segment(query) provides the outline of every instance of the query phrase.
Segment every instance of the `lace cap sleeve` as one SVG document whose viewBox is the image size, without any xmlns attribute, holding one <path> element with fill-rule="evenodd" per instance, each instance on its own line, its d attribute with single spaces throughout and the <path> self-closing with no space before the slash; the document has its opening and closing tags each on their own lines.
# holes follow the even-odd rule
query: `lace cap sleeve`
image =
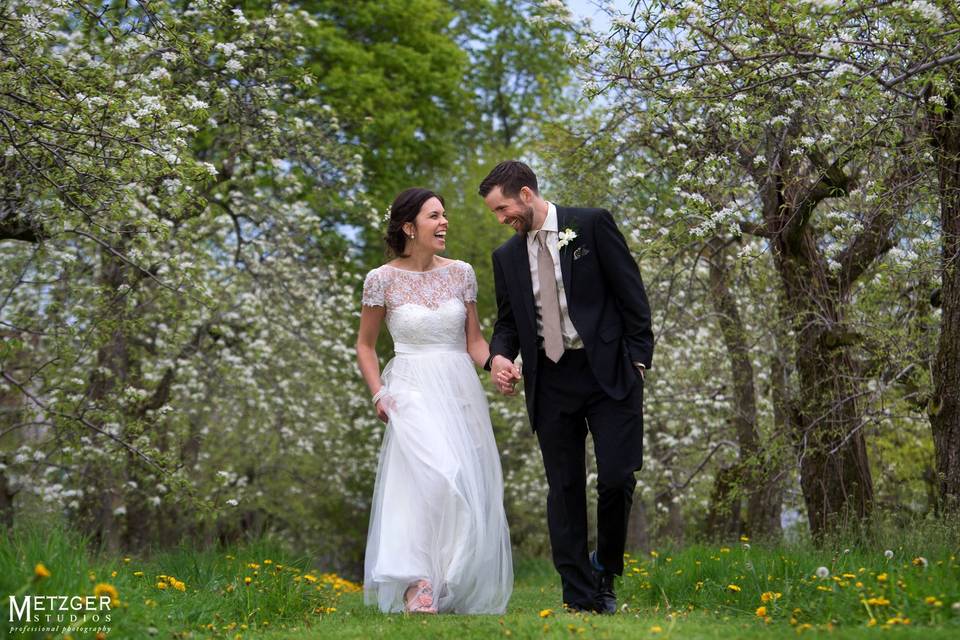
<svg viewBox="0 0 960 640">
<path fill-rule="evenodd" d="M 475 273 L 471 265 L 464 262 L 462 270 L 464 282 L 463 281 L 462 300 L 466 303 L 474 303 L 477 301 L 478 287 Z"/>
<path fill-rule="evenodd" d="M 384 279 L 383 275 L 379 269 L 372 269 L 366 276 L 363 287 L 362 300 L 362 305 L 367 306 L 385 306 L 385 295 L 384 291 L 385 287 Z"/>
</svg>

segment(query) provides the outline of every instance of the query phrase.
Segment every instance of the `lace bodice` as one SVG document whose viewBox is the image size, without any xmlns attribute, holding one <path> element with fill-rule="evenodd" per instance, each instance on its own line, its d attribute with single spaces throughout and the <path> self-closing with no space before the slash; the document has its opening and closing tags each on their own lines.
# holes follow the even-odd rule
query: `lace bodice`
<svg viewBox="0 0 960 640">
<path fill-rule="evenodd" d="M 443 266 L 426 272 L 407 271 L 384 265 L 372 270 L 367 274 L 364 284 L 362 302 L 364 306 L 382 306 L 386 308 L 386 324 L 395 343 L 418 344 L 457 344 L 465 342 L 466 303 L 476 302 L 477 294 L 476 278 L 471 265 L 461 261 L 453 261 Z"/>
</svg>

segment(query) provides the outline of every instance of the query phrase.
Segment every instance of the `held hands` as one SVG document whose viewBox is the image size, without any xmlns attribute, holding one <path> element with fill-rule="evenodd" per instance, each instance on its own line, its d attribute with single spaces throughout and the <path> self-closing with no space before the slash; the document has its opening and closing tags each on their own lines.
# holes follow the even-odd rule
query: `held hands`
<svg viewBox="0 0 960 640">
<path fill-rule="evenodd" d="M 508 359 L 501 355 L 496 355 L 491 362 L 491 380 L 494 385 L 501 394 L 509 396 L 516 394 L 516 384 L 521 378 L 521 369 Z"/>
</svg>

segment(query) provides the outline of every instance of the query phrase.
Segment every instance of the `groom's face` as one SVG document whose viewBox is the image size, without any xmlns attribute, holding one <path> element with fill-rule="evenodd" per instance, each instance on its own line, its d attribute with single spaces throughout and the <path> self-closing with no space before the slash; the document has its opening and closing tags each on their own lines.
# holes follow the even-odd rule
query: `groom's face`
<svg viewBox="0 0 960 640">
<path fill-rule="evenodd" d="M 518 195 L 509 198 L 503 194 L 501 189 L 498 185 L 488 193 L 484 200 L 489 209 L 496 215 L 499 222 L 513 227 L 518 234 L 524 234 L 530 231 L 533 226 L 534 211 L 532 205 L 532 196 L 527 192 L 527 187 L 523 187 Z"/>
</svg>

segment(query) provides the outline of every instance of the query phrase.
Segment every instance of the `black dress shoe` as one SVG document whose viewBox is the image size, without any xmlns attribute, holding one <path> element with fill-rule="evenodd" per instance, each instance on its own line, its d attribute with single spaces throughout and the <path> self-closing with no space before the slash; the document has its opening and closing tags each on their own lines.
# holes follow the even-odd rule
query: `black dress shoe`
<svg viewBox="0 0 960 640">
<path fill-rule="evenodd" d="M 594 573 L 597 584 L 596 607 L 599 613 L 604 614 L 615 614 L 617 610 L 617 602 L 614 587 L 615 573 Z"/>
</svg>

